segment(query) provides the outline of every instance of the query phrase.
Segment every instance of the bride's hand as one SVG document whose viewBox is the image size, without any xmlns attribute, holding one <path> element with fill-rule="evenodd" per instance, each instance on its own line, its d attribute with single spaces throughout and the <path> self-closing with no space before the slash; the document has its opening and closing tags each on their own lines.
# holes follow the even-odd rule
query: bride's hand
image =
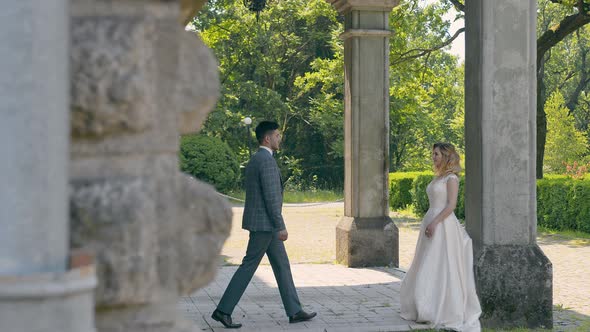
<svg viewBox="0 0 590 332">
<path fill-rule="evenodd" d="M 436 221 L 432 221 L 426 228 L 425 231 L 425 235 L 429 238 L 431 238 L 434 234 L 436 226 L 438 223 Z"/>
</svg>

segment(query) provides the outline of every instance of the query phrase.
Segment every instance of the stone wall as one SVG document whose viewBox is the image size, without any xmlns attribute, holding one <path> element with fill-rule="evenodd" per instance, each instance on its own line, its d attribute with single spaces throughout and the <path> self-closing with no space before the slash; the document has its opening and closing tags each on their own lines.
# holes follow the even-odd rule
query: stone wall
<svg viewBox="0 0 590 332">
<path fill-rule="evenodd" d="M 74 0 L 71 4 L 71 119 L 72 136 L 70 176 L 71 247 L 89 250 L 96 255 L 98 285 L 96 293 L 96 326 L 99 331 L 181 331 L 188 330 L 176 316 L 176 302 L 178 297 L 206 284 L 213 278 L 219 253 L 231 227 L 231 210 L 228 204 L 209 186 L 181 173 L 178 164 L 179 134 L 198 130 L 220 93 L 216 59 L 195 33 L 185 31 L 179 22 L 187 19 L 181 15 L 180 1 L 106 1 Z"/>
</svg>

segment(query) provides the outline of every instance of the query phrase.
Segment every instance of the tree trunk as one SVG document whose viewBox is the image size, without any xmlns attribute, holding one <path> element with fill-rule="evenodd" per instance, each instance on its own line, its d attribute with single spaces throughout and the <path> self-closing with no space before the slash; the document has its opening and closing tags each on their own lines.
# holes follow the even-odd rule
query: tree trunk
<svg viewBox="0 0 590 332">
<path fill-rule="evenodd" d="M 582 42 L 579 37 L 579 29 L 578 32 L 578 43 L 580 47 L 581 59 L 581 67 L 580 65 L 581 72 L 579 81 L 574 91 L 568 100 L 566 105 L 569 110 L 569 114 L 573 114 L 574 110 L 578 103 L 581 92 L 585 90 L 590 80 L 588 77 L 588 71 L 586 70 L 587 66 L 587 58 L 588 50 L 584 46 Z"/>
</svg>

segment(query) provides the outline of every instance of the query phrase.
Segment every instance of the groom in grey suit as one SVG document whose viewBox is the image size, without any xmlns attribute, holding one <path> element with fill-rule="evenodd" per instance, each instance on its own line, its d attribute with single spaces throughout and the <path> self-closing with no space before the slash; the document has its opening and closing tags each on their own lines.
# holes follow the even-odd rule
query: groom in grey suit
<svg viewBox="0 0 590 332">
<path fill-rule="evenodd" d="M 316 316 L 316 312 L 310 313 L 303 311 L 293 282 L 289 261 L 283 241 L 287 241 L 288 235 L 281 212 L 283 199 L 281 178 L 278 166 L 273 156 L 273 152 L 279 149 L 281 138 L 277 122 L 263 121 L 255 129 L 257 139 L 260 144 L 260 148 L 257 153 L 252 156 L 245 170 L 246 188 L 246 198 L 242 222 L 242 228 L 250 232 L 246 254 L 241 264 L 233 276 L 216 309 L 212 314 L 212 318 L 220 322 L 227 328 L 239 328 L 242 324 L 232 323 L 231 314 L 244 292 L 265 253 L 268 257 L 276 279 L 283 304 L 290 323 L 300 322 L 309 320 Z"/>
</svg>

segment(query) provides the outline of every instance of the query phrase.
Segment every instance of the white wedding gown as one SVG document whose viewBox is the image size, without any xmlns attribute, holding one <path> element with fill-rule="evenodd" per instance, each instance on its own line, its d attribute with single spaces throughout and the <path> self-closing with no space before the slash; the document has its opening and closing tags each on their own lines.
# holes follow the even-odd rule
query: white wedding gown
<svg viewBox="0 0 590 332">
<path fill-rule="evenodd" d="M 434 328 L 461 331 L 481 331 L 479 320 L 481 309 L 476 292 L 473 269 L 473 260 L 472 241 L 453 212 L 441 223 L 436 226 L 433 237 L 429 238 L 424 235 L 425 229 L 430 223 L 445 207 L 447 203 L 447 192 L 446 185 L 447 181 L 458 181 L 456 174 L 451 174 L 444 177 L 435 179 L 426 188 L 430 207 L 423 219 L 413 261 L 401 285 L 401 315 L 404 319 L 409 320 L 428 323 Z"/>
</svg>

